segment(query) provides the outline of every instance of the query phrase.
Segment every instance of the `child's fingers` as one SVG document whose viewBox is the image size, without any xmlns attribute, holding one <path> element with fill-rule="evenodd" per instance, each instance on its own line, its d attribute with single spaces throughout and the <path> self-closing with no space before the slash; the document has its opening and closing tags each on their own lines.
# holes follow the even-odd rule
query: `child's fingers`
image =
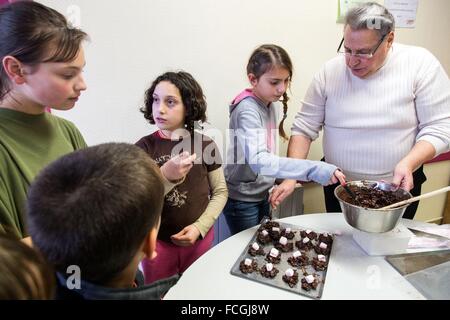
<svg viewBox="0 0 450 320">
<path fill-rule="evenodd" d="M 338 170 L 334 173 L 334 177 L 336 177 L 337 181 L 333 182 L 336 183 L 339 181 L 339 182 L 341 185 L 345 185 L 346 183 L 346 178 L 344 174 L 344 173 L 339 170 Z"/>
<path fill-rule="evenodd" d="M 188 246 L 192 245 L 195 240 L 192 240 L 188 233 L 184 228 L 182 231 L 178 233 L 171 236 L 171 240 L 175 245 L 182 246 Z"/>
<path fill-rule="evenodd" d="M 185 242 L 190 240 L 190 238 L 187 234 L 183 234 L 185 235 L 182 235 L 176 238 L 177 241 L 181 242 Z"/>
<path fill-rule="evenodd" d="M 272 192 L 269 198 L 269 202 L 270 202 L 273 208 L 274 208 L 283 200 L 279 199 L 282 197 L 283 190 L 280 188 L 275 188 Z"/>
<path fill-rule="evenodd" d="M 192 163 L 197 159 L 197 157 L 196 153 L 193 153 L 193 154 L 187 157 L 184 161 Z"/>
<path fill-rule="evenodd" d="M 191 156 L 190 153 L 187 151 L 185 151 L 179 155 L 180 159 L 184 161 L 185 160 L 195 160 L 197 156 L 196 157 L 196 153 L 193 153 Z"/>
<path fill-rule="evenodd" d="M 184 167 L 188 167 L 193 165 L 194 161 L 197 159 L 197 155 L 195 153 L 191 155 L 190 156 L 188 152 L 184 152 L 181 156 L 180 154 L 180 165 Z"/>
<path fill-rule="evenodd" d="M 177 240 L 181 239 L 184 234 L 185 234 L 185 230 L 183 228 L 183 230 L 175 234 L 171 235 L 171 239 L 173 239 Z"/>
</svg>

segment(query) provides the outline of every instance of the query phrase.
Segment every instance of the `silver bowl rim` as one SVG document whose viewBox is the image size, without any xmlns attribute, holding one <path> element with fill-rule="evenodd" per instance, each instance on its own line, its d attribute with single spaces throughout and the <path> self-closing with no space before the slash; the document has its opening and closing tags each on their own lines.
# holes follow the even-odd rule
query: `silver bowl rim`
<svg viewBox="0 0 450 320">
<path fill-rule="evenodd" d="M 338 185 L 334 190 L 334 194 L 338 201 L 341 201 L 349 206 L 368 211 L 377 211 L 382 212 L 391 211 L 397 209 L 401 209 L 406 207 L 410 205 L 409 204 L 405 204 L 405 205 L 389 209 L 385 209 L 377 208 L 379 209 L 373 208 L 368 208 L 355 205 L 345 201 L 339 197 L 338 197 L 337 193 L 337 189 L 339 188 L 343 189 L 342 185 Z M 359 183 L 363 184 L 368 183 L 378 183 L 378 181 L 366 180 L 356 180 L 352 181 L 348 181 L 347 184 L 352 184 Z M 408 194 L 409 198 L 413 198 L 412 194 L 404 189 L 401 189 Z"/>
</svg>

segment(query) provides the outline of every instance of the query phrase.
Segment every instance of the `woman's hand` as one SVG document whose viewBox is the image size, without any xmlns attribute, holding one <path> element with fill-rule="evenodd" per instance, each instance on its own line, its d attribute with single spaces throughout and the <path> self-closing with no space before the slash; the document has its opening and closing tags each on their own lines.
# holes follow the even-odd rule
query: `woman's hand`
<svg viewBox="0 0 450 320">
<path fill-rule="evenodd" d="M 192 224 L 184 228 L 178 233 L 171 236 L 171 239 L 174 244 L 180 246 L 192 246 L 200 236 L 200 231 Z"/>
<path fill-rule="evenodd" d="M 410 166 L 402 164 L 402 162 L 398 163 L 394 170 L 394 176 L 391 184 L 398 188 L 405 189 L 403 190 L 410 191 L 414 186 L 412 172 L 412 170 Z"/>
</svg>

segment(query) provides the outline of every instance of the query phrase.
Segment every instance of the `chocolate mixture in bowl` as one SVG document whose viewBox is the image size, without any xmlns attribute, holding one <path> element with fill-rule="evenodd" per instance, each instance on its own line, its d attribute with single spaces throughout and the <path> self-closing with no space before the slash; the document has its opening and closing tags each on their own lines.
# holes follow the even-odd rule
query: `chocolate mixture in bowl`
<svg viewBox="0 0 450 320">
<path fill-rule="evenodd" d="M 344 201 L 351 204 L 362 207 L 374 209 L 378 209 L 400 201 L 410 198 L 406 195 L 402 195 L 392 191 L 387 191 L 381 190 L 377 188 L 371 188 L 363 186 L 349 185 L 349 187 L 356 195 L 355 199 L 351 198 L 347 193 L 341 193 L 340 197 Z"/>
</svg>

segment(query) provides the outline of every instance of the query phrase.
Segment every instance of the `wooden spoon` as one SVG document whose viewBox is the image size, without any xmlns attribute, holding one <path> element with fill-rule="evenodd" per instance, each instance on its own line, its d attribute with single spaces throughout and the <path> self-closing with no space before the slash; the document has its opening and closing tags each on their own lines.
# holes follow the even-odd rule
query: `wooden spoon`
<svg viewBox="0 0 450 320">
<path fill-rule="evenodd" d="M 377 210 L 385 210 L 390 209 L 401 206 L 417 201 L 434 196 L 438 194 L 439 194 L 450 191 L 450 186 L 449 186 L 430 192 L 402 201 L 383 207 Z"/>
</svg>

